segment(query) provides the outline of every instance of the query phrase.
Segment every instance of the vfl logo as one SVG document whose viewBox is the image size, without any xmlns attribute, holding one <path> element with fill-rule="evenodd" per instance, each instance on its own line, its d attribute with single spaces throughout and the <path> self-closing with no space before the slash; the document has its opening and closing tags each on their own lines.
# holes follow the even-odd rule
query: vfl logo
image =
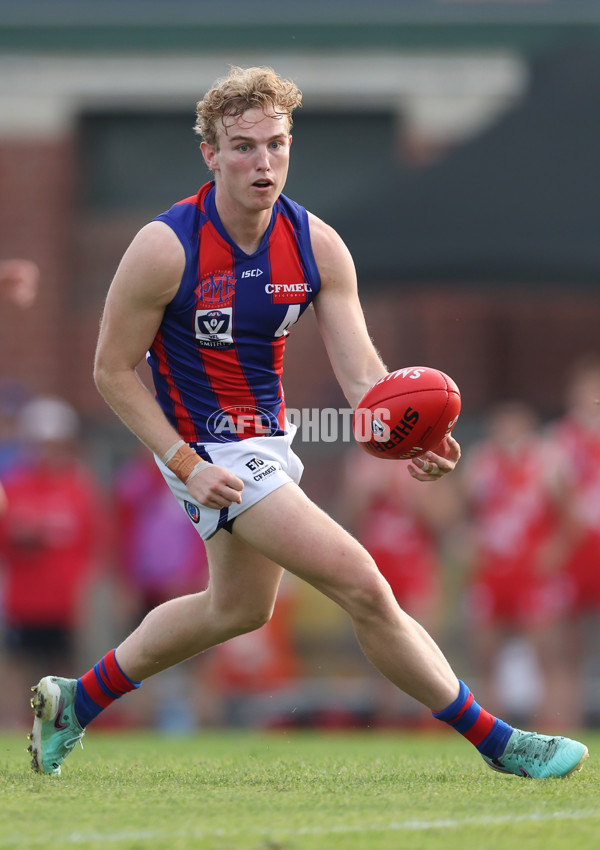
<svg viewBox="0 0 600 850">
<path fill-rule="evenodd" d="M 219 310 L 211 310 L 206 312 L 197 311 L 196 316 L 196 330 L 205 335 L 217 335 L 225 330 L 229 327 L 230 317 L 225 313 Z"/>
<path fill-rule="evenodd" d="M 198 524 L 200 519 L 200 512 L 198 506 L 188 501 L 184 501 L 185 510 L 191 520 L 196 524 Z"/>
<path fill-rule="evenodd" d="M 233 307 L 226 308 L 205 310 L 201 309 L 196 310 L 195 317 L 195 337 L 203 347 L 218 348 L 233 344 L 232 329 Z"/>
</svg>

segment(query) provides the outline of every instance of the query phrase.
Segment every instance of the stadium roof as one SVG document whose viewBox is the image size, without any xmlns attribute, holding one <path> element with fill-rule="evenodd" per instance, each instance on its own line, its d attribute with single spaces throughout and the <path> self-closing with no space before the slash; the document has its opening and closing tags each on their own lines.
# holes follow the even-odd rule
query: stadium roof
<svg viewBox="0 0 600 850">
<path fill-rule="evenodd" d="M 297 49 L 386 48 L 512 46 L 527 50 L 554 43 L 557 37 L 600 31 L 600 6 L 596 0 L 441 0 L 327 0 L 251 0 L 169 0 L 19 0 L 0 0 L 0 51 L 58 51 L 217 50 L 244 47 Z"/>
</svg>

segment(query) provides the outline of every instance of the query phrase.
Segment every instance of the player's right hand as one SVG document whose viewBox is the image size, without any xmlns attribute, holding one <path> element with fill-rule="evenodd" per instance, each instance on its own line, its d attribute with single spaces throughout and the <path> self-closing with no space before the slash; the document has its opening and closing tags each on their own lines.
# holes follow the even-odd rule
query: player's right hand
<svg viewBox="0 0 600 850">
<path fill-rule="evenodd" d="M 217 509 L 228 507 L 233 503 L 241 503 L 244 484 L 242 480 L 226 469 L 220 466 L 213 464 L 201 470 L 186 486 L 192 497 L 200 504 L 208 508 Z"/>
<path fill-rule="evenodd" d="M 408 472 L 415 480 L 424 481 L 433 481 L 438 480 L 454 469 L 461 456 L 460 445 L 453 436 L 447 435 L 439 444 L 429 451 L 412 459 L 408 466 Z"/>
</svg>

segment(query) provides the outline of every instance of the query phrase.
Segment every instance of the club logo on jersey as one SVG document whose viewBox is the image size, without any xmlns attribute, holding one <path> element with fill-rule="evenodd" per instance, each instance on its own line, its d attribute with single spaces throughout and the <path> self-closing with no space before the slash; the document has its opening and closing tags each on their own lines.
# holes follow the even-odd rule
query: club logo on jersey
<svg viewBox="0 0 600 850">
<path fill-rule="evenodd" d="M 202 279 L 198 284 L 195 291 L 197 298 L 194 325 L 195 336 L 201 346 L 208 348 L 221 348 L 233 344 L 232 328 L 233 322 L 233 302 L 235 291 L 236 278 L 228 271 L 218 271 Z"/>
<path fill-rule="evenodd" d="M 200 512 L 198 506 L 186 500 L 184 503 L 185 509 L 190 519 L 196 524 L 198 524 L 200 519 Z"/>
<path fill-rule="evenodd" d="M 265 285 L 265 292 L 271 296 L 271 303 L 276 304 L 296 304 L 308 301 L 308 296 L 312 291 L 312 287 L 306 282 L 300 283 L 269 283 Z"/>
<path fill-rule="evenodd" d="M 236 277 L 229 272 L 226 271 L 222 272 L 216 272 L 202 279 L 196 287 L 197 307 L 201 309 L 222 308 L 233 306 L 233 299 L 235 292 Z"/>
</svg>

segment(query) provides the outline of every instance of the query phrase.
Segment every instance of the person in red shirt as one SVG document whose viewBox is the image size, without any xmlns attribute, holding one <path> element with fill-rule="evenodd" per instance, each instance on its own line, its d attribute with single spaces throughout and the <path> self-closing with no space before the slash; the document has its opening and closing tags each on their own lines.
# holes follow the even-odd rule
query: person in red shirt
<svg viewBox="0 0 600 850">
<path fill-rule="evenodd" d="M 19 417 L 19 432 L 24 444 L 24 459 L 6 475 L 4 483 L 7 498 L 5 511 L 0 518 L 0 569 L 3 587 L 2 615 L 8 679 L 2 689 L 2 716 L 5 723 L 19 723 L 22 690 L 50 663 L 73 667 L 74 636 L 78 626 L 86 617 L 85 592 L 103 547 L 107 545 L 109 521 L 101 489 L 94 475 L 77 457 L 75 448 L 79 422 L 76 412 L 62 400 L 52 397 L 37 397 L 24 406 Z"/>
<path fill-rule="evenodd" d="M 512 712 L 510 696 L 503 687 L 498 674 L 501 655 L 511 642 L 524 648 L 523 657 L 535 658 L 535 672 L 544 680 L 545 702 L 549 701 L 554 675 L 551 634 L 561 616 L 564 598 L 560 584 L 547 568 L 551 539 L 557 519 L 548 484 L 548 454 L 536 412 L 524 402 L 509 401 L 498 405 L 489 415 L 486 436 L 466 452 L 462 471 L 467 519 L 471 532 L 468 558 L 470 566 L 465 597 L 465 621 L 473 636 L 472 646 L 486 698 L 500 704 L 505 712 Z M 529 713 L 539 696 L 532 692 L 531 699 L 519 699 L 519 713 Z M 551 705 L 556 706 L 556 694 Z"/>
<path fill-rule="evenodd" d="M 564 703 L 562 711 L 572 729 L 591 719 L 586 716 L 587 706 L 585 667 L 587 659 L 597 658 L 600 651 L 599 629 L 600 611 L 600 356 L 590 355 L 572 364 L 567 380 L 564 413 L 549 426 L 548 438 L 551 454 L 552 490 L 559 516 L 553 540 L 554 566 L 565 586 L 566 613 L 560 642 L 561 688 Z"/>
</svg>

